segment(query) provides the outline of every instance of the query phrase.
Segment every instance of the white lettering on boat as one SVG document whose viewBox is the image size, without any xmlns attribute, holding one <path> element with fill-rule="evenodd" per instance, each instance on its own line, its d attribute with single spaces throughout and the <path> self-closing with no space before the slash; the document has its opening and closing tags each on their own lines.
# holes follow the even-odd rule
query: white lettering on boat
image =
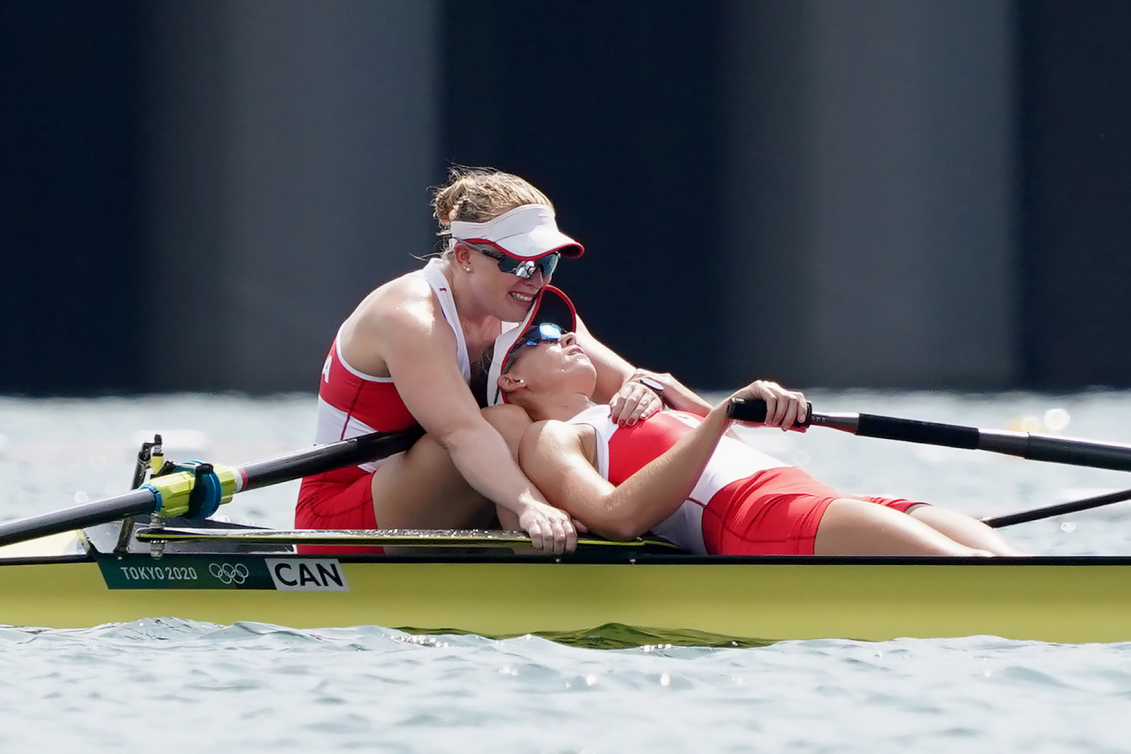
<svg viewBox="0 0 1131 754">
<path fill-rule="evenodd" d="M 295 559 L 282 559 L 266 558 L 265 562 L 277 590 L 282 591 L 350 591 L 339 563 L 336 559 L 317 558 Z"/>
<path fill-rule="evenodd" d="M 198 580 L 197 572 L 193 566 L 182 567 L 176 566 L 148 565 L 146 566 L 120 566 L 119 568 L 124 578 L 128 581 L 194 581 Z"/>
</svg>

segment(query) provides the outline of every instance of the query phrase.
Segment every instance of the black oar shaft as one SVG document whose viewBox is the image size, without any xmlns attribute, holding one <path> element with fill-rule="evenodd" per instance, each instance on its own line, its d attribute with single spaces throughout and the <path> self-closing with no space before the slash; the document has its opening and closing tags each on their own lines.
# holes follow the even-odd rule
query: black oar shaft
<svg viewBox="0 0 1131 754">
<path fill-rule="evenodd" d="M 82 504 L 61 510 L 0 524 L 0 546 L 76 529 L 76 521 L 80 521 L 79 526 L 91 526 L 121 519 L 127 516 L 151 513 L 156 505 L 153 491 L 142 488 L 107 499 Z"/>
<path fill-rule="evenodd" d="M 1131 471 L 1131 446 L 1105 443 L 1002 430 L 980 430 L 976 428 L 865 414 L 813 414 L 811 407 L 805 425 L 829 427 L 860 436 L 966 449 L 984 450 L 1033 460 L 1122 471 Z M 760 400 L 732 399 L 728 407 L 728 415 L 741 421 L 761 422 L 765 420 L 766 404 Z"/>
<path fill-rule="evenodd" d="M 349 466 L 366 463 L 404 451 L 411 447 L 424 433 L 423 428 L 415 427 L 401 432 L 381 434 L 374 433 L 297 451 L 273 458 L 247 464 L 242 469 L 245 479 L 244 490 L 254 489 Z"/>
<path fill-rule="evenodd" d="M 417 427 L 395 433 L 374 433 L 298 451 L 273 458 L 250 463 L 234 471 L 243 478 L 242 490 L 255 489 L 320 473 L 376 460 L 409 449 L 423 434 L 423 429 Z M 157 506 L 157 497 L 153 491 L 143 487 L 121 495 L 7 523 L 0 525 L 0 546 L 117 520 L 130 516 L 153 513 Z M 152 482 L 158 486 L 178 475 L 173 474 Z M 183 489 L 192 490 L 194 482 L 190 476 Z M 170 511 L 169 498 L 164 498 L 163 510 Z"/>
<path fill-rule="evenodd" d="M 1049 436 L 1039 434 L 982 430 L 980 449 L 1021 456 L 1027 459 L 1124 471 L 1131 471 L 1131 446 Z"/>
<path fill-rule="evenodd" d="M 858 427 L 854 434 L 860 436 L 966 449 L 975 449 L 979 447 L 979 431 L 973 428 L 866 414 L 859 414 Z M 819 418 L 815 415 L 811 423 L 820 424 Z"/>
<path fill-rule="evenodd" d="M 1131 489 L 1119 492 L 1111 493 L 1055 505 L 993 517 L 983 518 L 982 522 L 993 528 L 997 528 L 1049 518 L 1131 500 Z"/>
</svg>

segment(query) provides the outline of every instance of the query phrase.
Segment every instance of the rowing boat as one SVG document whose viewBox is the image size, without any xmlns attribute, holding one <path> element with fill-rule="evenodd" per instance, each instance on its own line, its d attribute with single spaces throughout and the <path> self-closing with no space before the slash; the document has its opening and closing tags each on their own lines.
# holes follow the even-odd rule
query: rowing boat
<svg viewBox="0 0 1131 754">
<path fill-rule="evenodd" d="M 219 524 L 207 529 L 167 526 L 168 535 L 135 522 L 136 531 L 124 549 L 120 546 L 123 524 L 107 524 L 0 548 L 0 623 L 26 626 L 81 627 L 167 616 L 224 624 L 251 621 L 298 627 L 378 625 L 416 632 L 470 632 L 491 637 L 533 634 L 599 640 L 602 627 L 635 626 L 643 643 L 748 643 L 829 637 L 869 640 L 985 635 L 1056 642 L 1110 642 L 1131 640 L 1131 557 L 1050 557 L 983 559 L 800 557 L 706 557 L 674 552 L 646 542 L 633 546 L 583 546 L 570 556 L 522 556 L 495 549 L 429 548 L 420 554 L 311 556 L 295 554 L 294 543 L 315 541 L 306 535 Z M 413 533 L 330 532 L 341 537 L 355 535 L 357 544 L 407 542 Z"/>
<path fill-rule="evenodd" d="M 625 634 L 619 626 L 633 626 L 633 643 L 756 643 L 790 639 L 840 638 L 868 640 L 984 634 L 1054 642 L 1131 641 L 1131 557 L 926 558 L 856 557 L 708 557 L 675 552 L 654 540 L 615 546 L 592 543 L 565 557 L 518 555 L 499 549 L 508 539 L 483 532 L 280 532 L 214 522 L 207 528 L 181 528 L 174 519 L 155 529 L 141 519 L 128 523 L 110 523 L 0 548 L 0 624 L 79 627 L 165 615 L 222 624 L 246 621 L 292 626 L 381 625 L 413 632 L 470 632 L 491 637 L 532 633 L 587 642 L 609 640 L 604 634 Z M 357 545 L 424 546 L 419 554 L 310 556 L 295 554 L 295 545 L 349 541 Z M 123 548 L 122 529 L 133 528 Z"/>
<path fill-rule="evenodd" d="M 213 509 L 201 489 L 209 486 L 216 503 L 239 489 L 310 473 L 312 452 L 325 464 L 357 463 L 358 449 L 343 445 L 331 453 L 324 447 L 238 469 L 198 468 L 157 477 L 114 503 L 0 526 L 0 624 L 68 628 L 168 616 L 224 624 L 249 621 L 296 627 L 377 625 L 414 632 L 469 632 L 493 638 L 529 634 L 600 646 L 661 643 L 753 644 L 792 639 L 835 638 L 874 640 L 994 635 L 1012 639 L 1070 643 L 1131 641 L 1131 557 L 1094 556 L 1006 558 L 718 557 L 687 554 L 654 539 L 620 544 L 588 539 L 573 553 L 561 556 L 517 554 L 510 548 L 527 541 L 521 532 L 341 531 L 278 531 L 218 522 L 198 515 L 200 506 Z M 1070 463 L 1088 463 L 1092 449 L 1105 467 L 1130 462 L 1131 447 L 1073 443 Z M 350 554 L 351 547 L 395 544 L 396 555 Z M 163 515 L 140 513 L 144 490 L 164 505 Z M 334 545 L 340 555 L 301 555 L 299 545 Z M 1052 443 L 1041 441 L 1041 454 L 1053 456 Z"/>
</svg>

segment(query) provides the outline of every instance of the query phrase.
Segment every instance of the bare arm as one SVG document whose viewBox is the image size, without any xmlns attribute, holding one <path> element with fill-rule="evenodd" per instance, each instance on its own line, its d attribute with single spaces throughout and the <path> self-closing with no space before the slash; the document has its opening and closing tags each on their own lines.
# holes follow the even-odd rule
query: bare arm
<svg viewBox="0 0 1131 754">
<path fill-rule="evenodd" d="M 669 373 L 659 373 L 641 369 L 636 369 L 632 379 L 645 377 L 658 383 L 663 387 L 663 401 L 668 407 L 702 416 L 706 416 L 712 408 L 711 404 L 683 384 Z"/>
<path fill-rule="evenodd" d="M 411 282 L 394 295 L 379 298 L 361 310 L 342 348 L 352 348 L 358 369 L 379 359 L 381 368 L 393 377 L 402 400 L 421 426 L 449 452 L 455 466 L 477 492 L 517 515 L 521 526 L 529 533 L 535 546 L 560 552 L 574 549 L 577 534 L 568 516 L 549 505 L 540 492 L 520 470 L 503 437 L 485 420 L 453 357 L 456 346 L 454 334 L 435 309 L 430 290 L 411 288 Z"/>
<path fill-rule="evenodd" d="M 708 411 L 703 421 L 666 451 L 616 487 L 602 477 L 591 462 L 584 444 L 587 428 L 554 421 L 534 423 L 524 434 L 519 451 L 520 464 L 529 477 L 544 491 L 552 504 L 562 508 L 592 531 L 611 539 L 632 539 L 649 530 L 673 514 L 690 495 L 722 436 L 732 423 L 726 414 L 727 400 Z M 791 426 L 805 407 L 803 394 L 785 390 L 774 383 L 757 381 L 734 393 L 731 397 L 762 398 L 768 402 L 768 422 L 780 426 Z"/>
<path fill-rule="evenodd" d="M 587 458 L 581 439 L 582 426 L 553 421 L 536 423 L 527 430 L 520 445 L 520 463 L 532 480 L 547 492 L 547 498 L 582 523 L 590 530 L 610 539 L 630 540 L 649 530 L 673 514 L 691 493 L 729 422 L 724 410 L 711 412 L 700 425 L 682 438 L 668 451 L 648 464 L 618 487 L 605 480 Z"/>
<path fill-rule="evenodd" d="M 597 372 L 597 381 L 593 400 L 602 403 L 608 402 L 633 375 L 635 369 L 632 365 L 602 343 L 593 337 L 579 317 L 576 324 L 578 342 L 592 362 Z"/>
<path fill-rule="evenodd" d="M 578 341 L 597 369 L 597 382 L 593 400 L 599 402 L 607 402 L 611 407 L 613 421 L 623 425 L 630 425 L 662 409 L 665 402 L 671 407 L 705 416 L 712 406 L 669 374 L 661 374 L 634 368 L 631 364 L 593 337 L 579 317 L 577 324 Z M 643 376 L 654 377 L 664 388 L 663 398 L 638 380 Z"/>
</svg>

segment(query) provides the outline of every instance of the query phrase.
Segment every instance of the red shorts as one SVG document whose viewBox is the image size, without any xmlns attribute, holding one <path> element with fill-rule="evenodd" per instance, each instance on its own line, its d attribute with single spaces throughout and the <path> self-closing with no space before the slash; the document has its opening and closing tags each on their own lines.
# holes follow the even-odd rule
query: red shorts
<svg viewBox="0 0 1131 754">
<path fill-rule="evenodd" d="M 879 504 L 903 512 L 920 503 L 902 499 L 846 495 L 817 481 L 796 467 L 784 467 L 765 470 L 726 486 L 713 496 L 704 510 L 702 522 L 704 541 L 708 553 L 728 555 L 812 555 L 818 526 L 825 511 L 832 501 L 839 498 L 856 499 Z"/>
<path fill-rule="evenodd" d="M 303 479 L 301 485 L 295 513 L 295 527 L 299 529 L 377 529 L 372 496 L 372 472 L 357 478 L 355 469 L 349 469 L 347 474 L 333 472 Z M 296 548 L 300 554 L 342 555 L 347 554 L 379 554 L 384 552 L 382 547 L 343 547 L 303 545 Z"/>
</svg>

